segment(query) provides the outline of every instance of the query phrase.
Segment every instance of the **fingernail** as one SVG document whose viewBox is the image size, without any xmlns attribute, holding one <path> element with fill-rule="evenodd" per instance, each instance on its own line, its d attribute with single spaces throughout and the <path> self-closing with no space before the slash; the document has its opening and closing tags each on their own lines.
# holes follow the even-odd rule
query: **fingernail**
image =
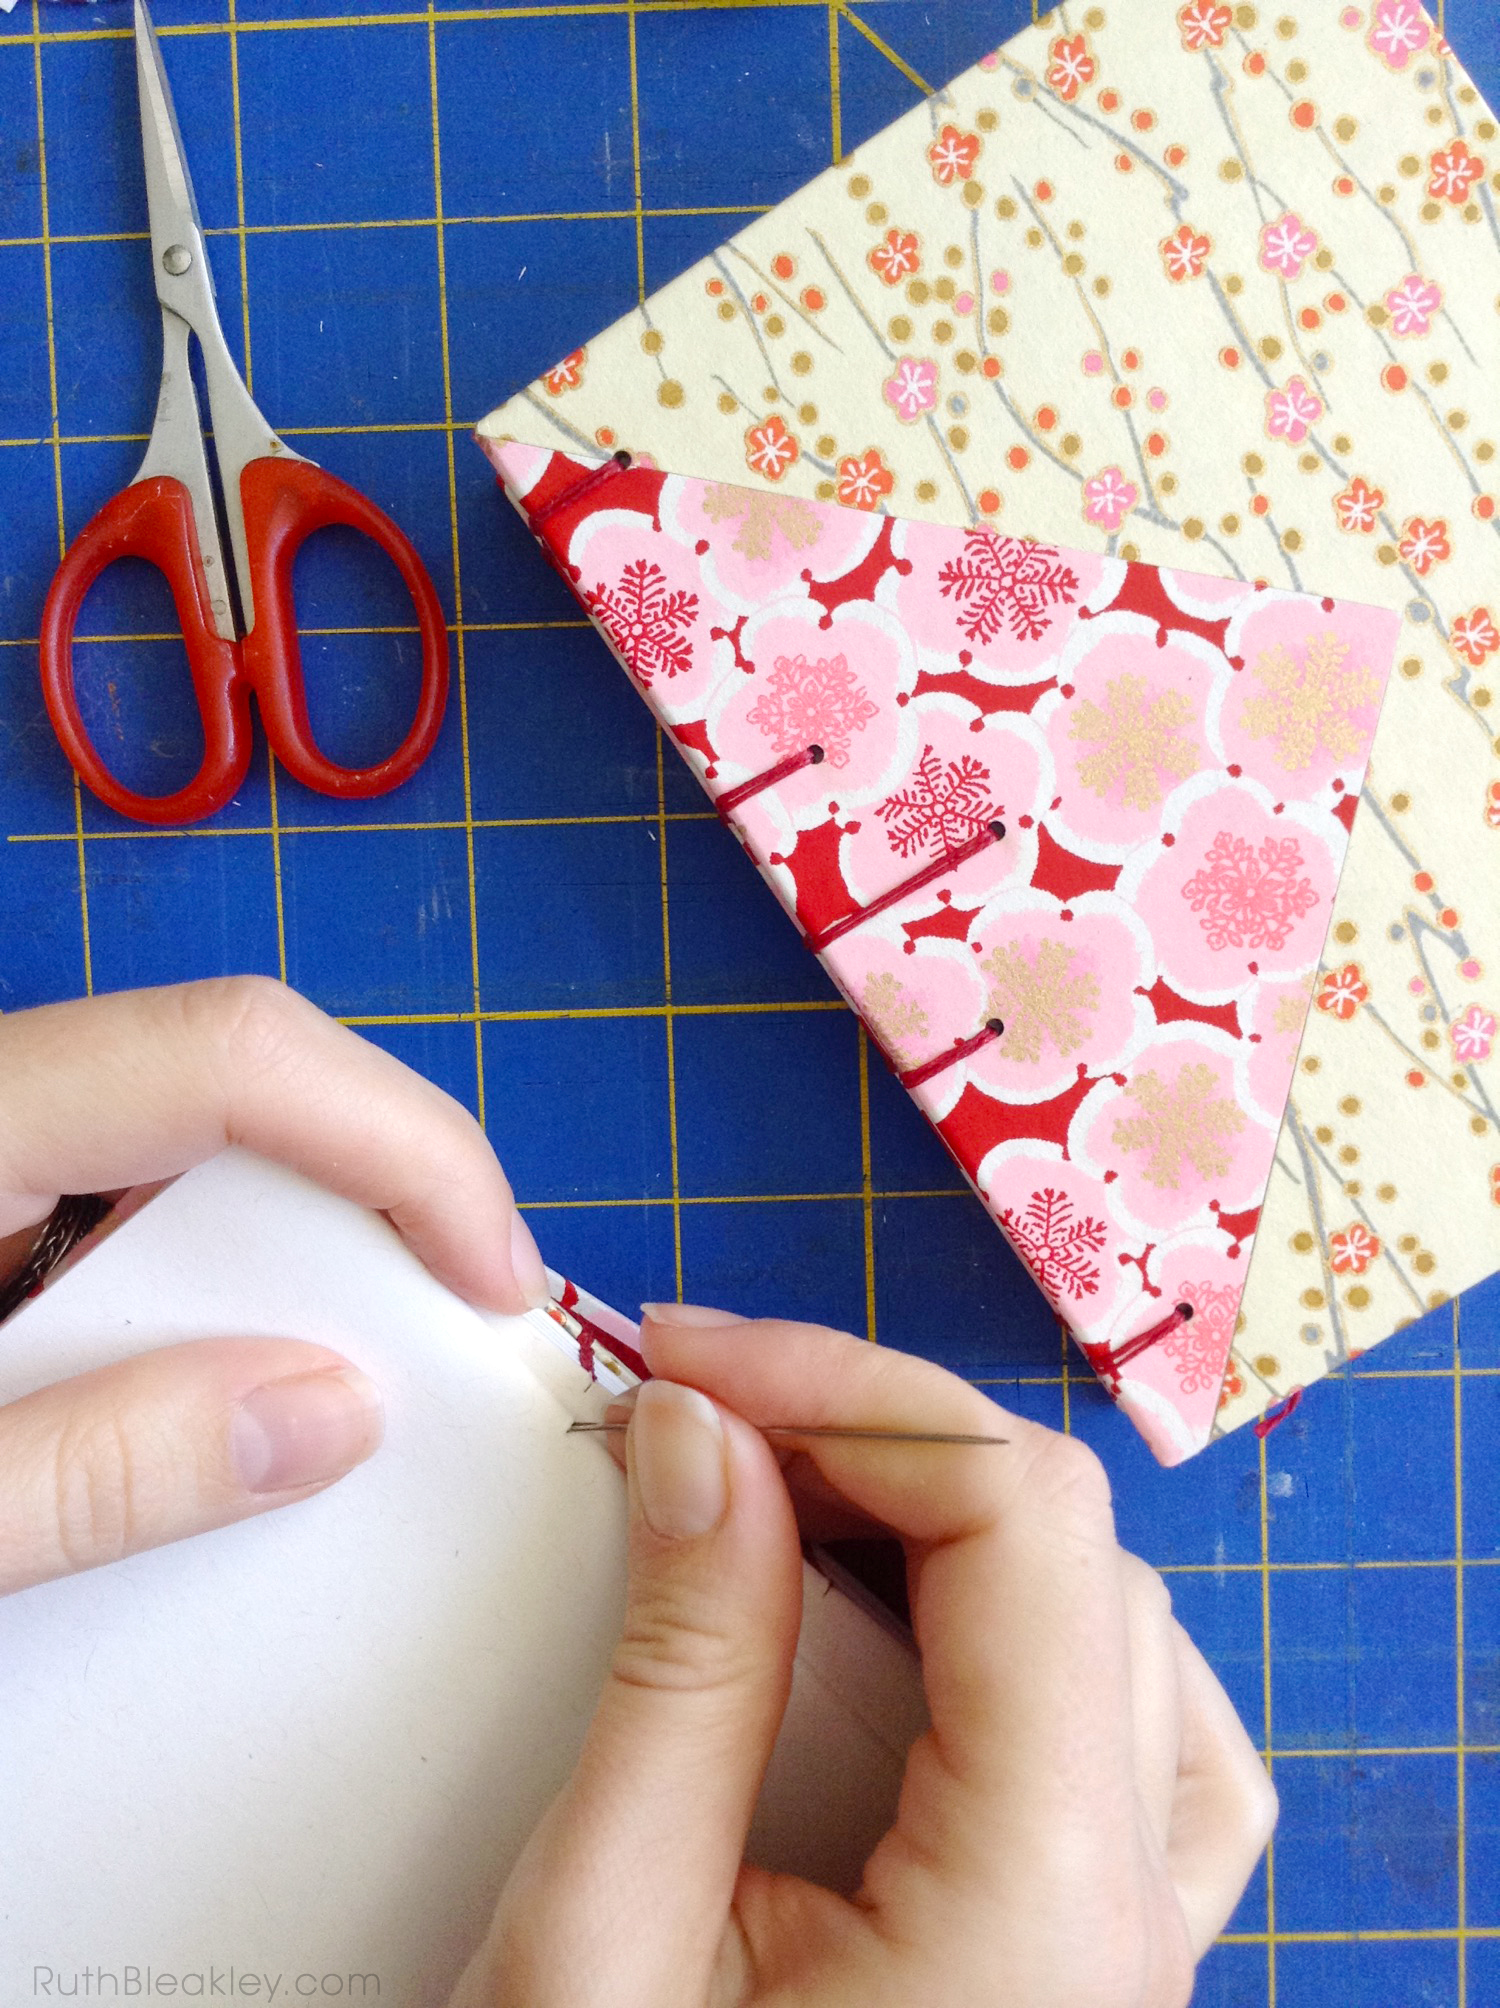
<svg viewBox="0 0 1500 2008">
<path fill-rule="evenodd" d="M 700 1538 L 718 1525 L 727 1510 L 728 1493 L 723 1426 L 714 1405 L 701 1393 L 671 1382 L 651 1381 L 641 1386 L 630 1425 L 630 1472 L 644 1519 L 657 1535 L 673 1539 Z"/>
<path fill-rule="evenodd" d="M 544 1262 L 531 1230 L 518 1210 L 513 1214 L 511 1234 L 511 1257 L 513 1272 L 529 1308 L 538 1308 L 547 1302 L 551 1293 Z"/>
<path fill-rule="evenodd" d="M 230 1451 L 235 1470 L 245 1490 L 259 1495 L 334 1480 L 373 1453 L 383 1434 L 382 1401 L 376 1385 L 354 1367 L 290 1377 L 261 1386 L 246 1397 L 235 1412 L 230 1426 Z"/>
<path fill-rule="evenodd" d="M 633 1386 L 611 1400 L 602 1419 L 611 1423 L 628 1423 L 633 1412 L 639 1393 L 639 1386 Z"/>
<path fill-rule="evenodd" d="M 693 1328 L 722 1327 L 748 1321 L 738 1314 L 691 1304 L 670 1302 L 642 1304 L 642 1316 L 662 1325 Z"/>
</svg>

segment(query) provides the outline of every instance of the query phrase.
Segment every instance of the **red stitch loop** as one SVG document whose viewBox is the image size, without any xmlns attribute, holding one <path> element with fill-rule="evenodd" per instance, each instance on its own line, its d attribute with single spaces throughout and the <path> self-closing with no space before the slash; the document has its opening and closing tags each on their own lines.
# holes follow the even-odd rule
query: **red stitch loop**
<svg viewBox="0 0 1500 2008">
<path fill-rule="evenodd" d="M 632 464 L 632 458 L 628 450 L 620 449 L 598 467 L 591 470 L 555 495 L 539 510 L 530 514 L 532 528 L 538 527 L 559 511 L 575 503 L 617 473 L 628 469 Z"/>
<path fill-rule="evenodd" d="M 1293 1414 L 1300 1404 L 1304 1391 L 1300 1385 L 1290 1391 L 1282 1403 L 1266 1411 L 1252 1426 L 1253 1434 L 1262 1441 L 1276 1428 Z"/>
<path fill-rule="evenodd" d="M 1003 1034 L 1005 1024 L 998 1018 L 990 1018 L 979 1032 L 967 1038 L 956 1041 L 944 1052 L 916 1067 L 897 1072 L 897 1078 L 906 1089 L 913 1090 L 959 1061 L 966 1058 Z"/>
<path fill-rule="evenodd" d="M 824 749 L 817 745 L 812 745 L 790 756 L 760 774 L 726 791 L 716 799 L 715 806 L 720 819 L 727 822 L 738 808 L 758 794 L 806 767 L 821 764 L 825 757 Z"/>
<path fill-rule="evenodd" d="M 806 946 L 817 954 L 863 922 L 899 903 L 909 895 L 946 876 L 962 864 L 1005 836 L 1005 824 L 995 821 L 983 831 L 862 907 L 856 909 L 807 938 Z"/>
<path fill-rule="evenodd" d="M 1103 1380 L 1118 1386 L 1121 1368 L 1161 1339 L 1191 1320 L 1194 1315 L 1194 1306 L 1185 1300 L 1177 1303 L 1169 1315 L 1145 1331 L 1126 1341 L 1116 1351 L 1101 1345 L 1086 1346 L 1084 1350 L 1094 1371 Z"/>
</svg>

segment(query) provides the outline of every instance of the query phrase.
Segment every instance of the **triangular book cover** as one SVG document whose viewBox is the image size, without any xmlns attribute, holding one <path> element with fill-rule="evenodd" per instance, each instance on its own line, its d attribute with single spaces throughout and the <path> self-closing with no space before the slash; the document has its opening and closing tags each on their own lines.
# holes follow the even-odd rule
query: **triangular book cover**
<svg viewBox="0 0 1500 2008">
<path fill-rule="evenodd" d="M 978 528 L 955 528 L 663 472 L 622 454 L 592 461 L 511 443 L 491 450 L 507 490 L 734 831 L 1089 1358 L 1164 1462 L 1177 1462 L 1209 1441 L 1262 1202 L 1400 623 L 1381 609 L 1147 566 Z"/>
</svg>

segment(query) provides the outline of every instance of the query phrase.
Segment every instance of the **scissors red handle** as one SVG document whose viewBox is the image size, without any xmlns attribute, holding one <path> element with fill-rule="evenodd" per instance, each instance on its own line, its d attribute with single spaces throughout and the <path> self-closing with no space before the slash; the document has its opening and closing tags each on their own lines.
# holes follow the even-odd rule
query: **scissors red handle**
<svg viewBox="0 0 1500 2008">
<path fill-rule="evenodd" d="M 247 462 L 240 477 L 253 616 L 252 628 L 239 643 L 222 638 L 215 625 L 187 486 L 172 476 L 154 476 L 135 483 L 103 506 L 72 544 L 48 591 L 40 632 L 43 694 L 57 735 L 80 777 L 109 807 L 135 820 L 172 825 L 208 817 L 227 805 L 244 780 L 253 747 L 247 695 L 255 690 L 271 747 L 291 775 L 314 790 L 344 799 L 382 794 L 410 777 L 430 752 L 441 724 L 448 688 L 447 631 L 437 594 L 415 549 L 395 523 L 357 490 L 309 462 L 267 456 Z M 413 599 L 423 650 L 422 682 L 415 717 L 398 749 L 368 769 L 342 767 L 320 751 L 310 727 L 293 595 L 293 569 L 297 549 L 313 531 L 337 523 L 369 536 L 390 556 Z M 126 555 L 145 559 L 160 568 L 171 586 L 203 728 L 205 756 L 194 779 L 174 793 L 152 797 L 126 788 L 110 771 L 88 733 L 77 700 L 72 661 L 73 631 L 87 592 L 108 565 Z"/>
<path fill-rule="evenodd" d="M 243 466 L 240 483 L 254 610 L 254 623 L 240 645 L 245 679 L 255 689 L 271 746 L 290 774 L 313 790 L 340 798 L 367 797 L 387 792 L 411 776 L 431 751 L 442 722 L 448 687 L 448 633 L 438 596 L 417 552 L 400 528 L 362 493 L 308 461 L 261 456 Z M 318 747 L 310 730 L 293 596 L 293 567 L 297 549 L 312 531 L 334 525 L 349 527 L 369 537 L 392 559 L 414 603 L 423 652 L 422 680 L 415 717 L 402 743 L 385 760 L 359 770 L 332 762 Z"/>
<path fill-rule="evenodd" d="M 213 621 L 187 486 L 172 476 L 154 476 L 131 485 L 107 501 L 72 543 L 49 589 L 42 617 L 40 647 L 41 684 L 51 721 L 66 754 L 82 780 L 109 806 L 132 819 L 161 824 L 181 823 L 212 814 L 230 800 L 245 777 L 252 745 L 246 689 L 235 643 L 219 636 Z M 77 701 L 72 662 L 73 630 L 88 591 L 108 565 L 128 555 L 153 563 L 168 580 L 181 628 L 204 735 L 204 758 L 194 779 L 175 793 L 150 797 L 127 788 L 115 779 L 90 739 Z"/>
</svg>

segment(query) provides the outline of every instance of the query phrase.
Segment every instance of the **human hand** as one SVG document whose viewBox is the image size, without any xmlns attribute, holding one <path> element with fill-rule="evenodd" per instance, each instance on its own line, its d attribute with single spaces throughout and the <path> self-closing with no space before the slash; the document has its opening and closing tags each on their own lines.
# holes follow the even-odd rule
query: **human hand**
<svg viewBox="0 0 1500 2008">
<path fill-rule="evenodd" d="M 629 1428 L 630 1588 L 623 1636 L 576 1772 L 529 1843 L 451 2008 L 1011 2008 L 1183 2008 L 1197 1963 L 1227 1919 L 1275 1823 L 1275 1793 L 1226 1696 L 1172 1613 L 1161 1578 L 1117 1545 L 1105 1472 L 1084 1445 L 999 1410 L 974 1389 L 928 1363 L 812 1327 L 667 1306 L 647 1311 L 641 1347 L 656 1379 L 638 1392 Z M 798 1531 L 791 1489 L 842 1501 L 901 1538 L 932 1726 L 910 1751 L 896 1822 L 872 1855 L 854 1900 L 741 1864 L 745 1835 L 787 1695 L 801 1604 Z M 754 1423 L 785 1422 L 1004 1435 L 1003 1449 L 809 1439 L 786 1475 Z"/>
<path fill-rule="evenodd" d="M 234 978 L 59 1004 L 0 1018 L 0 1283 L 20 1267 L 59 1194 L 140 1189 L 171 1178 L 234 1142 L 292 1167 L 336 1192 L 383 1212 L 439 1278 L 480 1306 L 513 1313 L 546 1298 L 545 1268 L 480 1127 L 451 1098 L 281 985 L 259 978 Z M 381 1438 L 381 1410 L 375 1386 L 331 1349 L 302 1341 L 204 1337 L 45 1387 L 0 1409 L 0 1594 L 188 1536 L 316 1493 L 372 1453 Z"/>
</svg>

